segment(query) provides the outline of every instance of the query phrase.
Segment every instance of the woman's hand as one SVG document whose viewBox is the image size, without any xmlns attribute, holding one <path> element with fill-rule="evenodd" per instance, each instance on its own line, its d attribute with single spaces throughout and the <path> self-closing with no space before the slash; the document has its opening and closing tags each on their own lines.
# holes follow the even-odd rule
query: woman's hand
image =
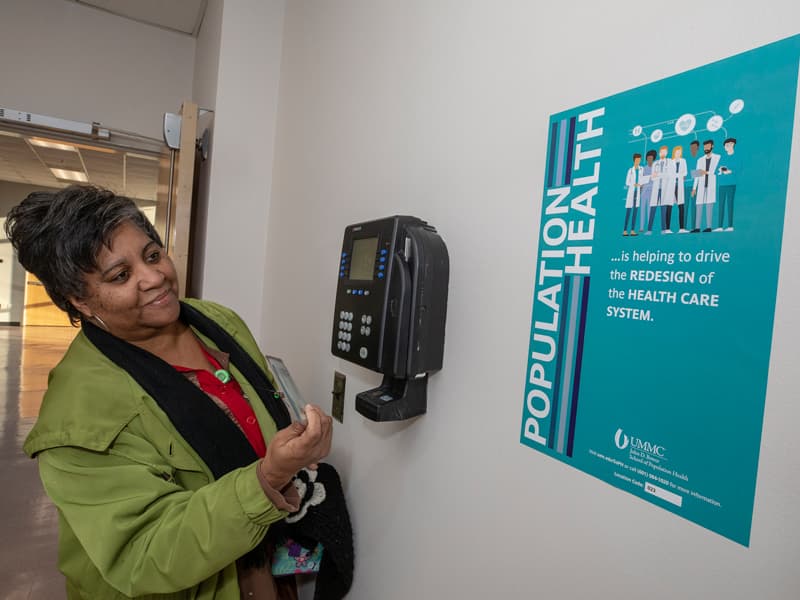
<svg viewBox="0 0 800 600">
<path fill-rule="evenodd" d="M 332 439 L 332 418 L 319 408 L 313 405 L 306 405 L 305 412 L 307 420 L 305 424 L 296 422 L 277 432 L 268 445 L 266 454 L 259 467 L 265 480 L 275 490 L 281 490 L 300 469 L 316 464 L 329 453 Z"/>
</svg>

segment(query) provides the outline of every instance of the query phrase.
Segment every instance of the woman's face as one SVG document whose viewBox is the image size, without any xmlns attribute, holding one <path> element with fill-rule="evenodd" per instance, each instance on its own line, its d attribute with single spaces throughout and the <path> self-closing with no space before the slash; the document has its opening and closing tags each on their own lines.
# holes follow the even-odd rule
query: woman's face
<svg viewBox="0 0 800 600">
<path fill-rule="evenodd" d="M 77 309 L 87 317 L 98 316 L 111 333 L 130 342 L 147 340 L 163 328 L 176 322 L 180 311 L 177 276 L 174 265 L 161 246 L 131 222 L 123 222 L 112 234 L 109 247 L 103 245 L 97 259 L 98 270 L 85 276 L 86 298 L 72 300 Z"/>
</svg>

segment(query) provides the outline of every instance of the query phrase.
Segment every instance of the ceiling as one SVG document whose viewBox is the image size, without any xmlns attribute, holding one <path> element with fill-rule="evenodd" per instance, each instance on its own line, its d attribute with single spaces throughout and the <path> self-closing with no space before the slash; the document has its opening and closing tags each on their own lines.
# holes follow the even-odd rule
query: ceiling
<svg viewBox="0 0 800 600">
<path fill-rule="evenodd" d="M 84 142 L 65 141 L 43 134 L 24 133 L 0 127 L 0 180 L 53 188 L 61 188 L 77 181 L 85 181 L 140 200 L 156 201 L 160 160 L 157 154 L 129 151 L 104 146 L 90 139 Z"/>
<path fill-rule="evenodd" d="M 100 9 L 118 16 L 170 30 L 193 36 L 198 35 L 208 0 L 68 0 L 76 3 Z"/>
</svg>

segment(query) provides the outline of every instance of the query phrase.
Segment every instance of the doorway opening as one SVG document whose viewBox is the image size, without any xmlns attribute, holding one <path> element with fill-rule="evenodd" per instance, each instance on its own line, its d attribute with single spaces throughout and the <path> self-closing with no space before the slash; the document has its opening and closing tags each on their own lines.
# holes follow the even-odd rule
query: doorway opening
<svg viewBox="0 0 800 600">
<path fill-rule="evenodd" d="M 77 182 L 94 184 L 132 198 L 154 225 L 163 239 L 167 230 L 170 186 L 175 154 L 160 140 L 124 131 L 102 130 L 102 136 L 87 136 L 19 123 L 0 120 L 0 328 L 9 331 L 18 330 L 21 341 L 20 372 L 20 408 L 28 416 L 36 416 L 46 386 L 47 375 L 59 360 L 79 329 L 71 325 L 66 314 L 53 304 L 41 283 L 18 264 L 4 229 L 6 213 L 33 191 L 55 191 Z"/>
</svg>

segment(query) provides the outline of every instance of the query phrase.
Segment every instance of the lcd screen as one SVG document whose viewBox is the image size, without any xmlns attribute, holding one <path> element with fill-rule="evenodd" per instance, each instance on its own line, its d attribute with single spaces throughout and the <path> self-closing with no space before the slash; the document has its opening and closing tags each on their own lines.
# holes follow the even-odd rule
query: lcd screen
<svg viewBox="0 0 800 600">
<path fill-rule="evenodd" d="M 374 271 L 378 241 L 377 237 L 355 239 L 353 242 L 353 248 L 350 269 L 350 280 L 372 280 L 374 276 Z"/>
</svg>

